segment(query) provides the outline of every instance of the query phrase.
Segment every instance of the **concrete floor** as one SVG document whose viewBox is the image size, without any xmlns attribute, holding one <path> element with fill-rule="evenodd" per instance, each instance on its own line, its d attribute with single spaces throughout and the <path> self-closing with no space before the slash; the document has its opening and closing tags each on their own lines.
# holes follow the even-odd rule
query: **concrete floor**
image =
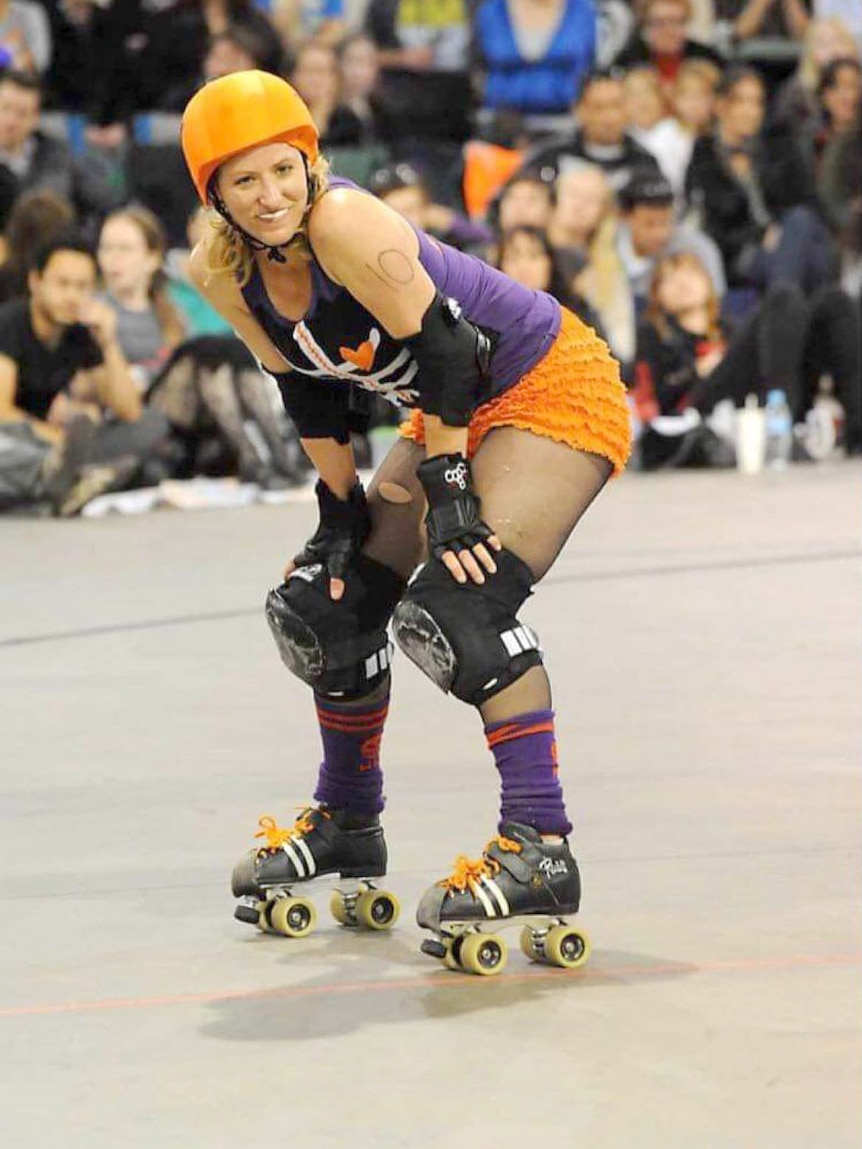
<svg viewBox="0 0 862 1149">
<path fill-rule="evenodd" d="M 404 901 L 404 917 L 392 935 L 351 935 L 328 920 L 304 943 L 263 936 L 234 922 L 227 878 L 263 812 L 285 821 L 308 796 L 319 749 L 307 693 L 281 668 L 260 611 L 264 591 L 313 524 L 310 504 L 82 522 L 2 521 L 3 612 L 0 621 L 0 822 L 3 943 L 0 947 L 0 1145 L 14 1149 L 218 1149 L 254 1143 L 340 1148 L 583 1146 L 641 1149 L 856 1149 L 862 1142 L 860 1030 L 860 486 L 858 469 L 842 463 L 746 479 L 733 473 L 627 477 L 601 498 L 524 615 L 541 633 L 556 686 L 562 765 L 586 889 L 582 917 L 596 947 L 589 965 L 575 974 L 527 964 L 516 948 L 498 980 L 452 974 L 419 953 L 411 907 L 461 850 L 476 855 L 495 825 L 496 779 L 471 712 L 437 693 L 403 657 L 397 661 L 395 704 L 385 741 L 392 887 Z"/>
</svg>

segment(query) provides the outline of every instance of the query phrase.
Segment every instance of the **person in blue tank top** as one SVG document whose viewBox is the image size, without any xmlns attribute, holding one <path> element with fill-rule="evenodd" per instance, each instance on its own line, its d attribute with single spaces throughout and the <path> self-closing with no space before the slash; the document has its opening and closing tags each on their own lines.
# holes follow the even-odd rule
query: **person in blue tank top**
<svg viewBox="0 0 862 1149">
<path fill-rule="evenodd" d="M 609 476 L 623 471 L 629 450 L 629 416 L 617 365 L 600 339 L 550 296 L 519 285 L 488 265 L 427 237 L 373 196 L 329 174 L 311 115 L 294 90 L 278 77 L 251 70 L 225 77 L 203 87 L 186 106 L 182 126 L 182 147 L 200 198 L 215 211 L 214 230 L 191 255 L 191 277 L 276 381 L 318 477 L 319 526 L 266 599 L 266 614 L 283 662 L 313 689 L 324 750 L 312 806 L 288 829 L 261 818 L 262 845 L 239 860 L 231 879 L 239 920 L 298 937 L 314 928 L 314 906 L 293 887 L 322 875 L 336 876 L 333 914 L 343 924 L 388 929 L 398 915 L 397 899 L 377 886 L 388 861 L 379 817 L 384 805 L 379 755 L 390 689 L 389 624 L 399 646 L 439 687 L 478 709 L 503 784 L 499 831 L 476 862 L 460 856 L 452 873 L 423 896 L 416 919 L 434 935 L 422 947 L 451 967 L 493 974 L 505 963 L 505 945 L 490 928 L 526 919 L 523 946 L 531 956 L 571 967 L 587 959 L 586 935 L 566 920 L 579 910 L 580 884 L 558 772 L 550 689 L 537 636 L 517 613 Z M 370 391 L 412 411 L 397 441 L 365 492 L 357 475 L 350 443 L 356 392 Z"/>
</svg>

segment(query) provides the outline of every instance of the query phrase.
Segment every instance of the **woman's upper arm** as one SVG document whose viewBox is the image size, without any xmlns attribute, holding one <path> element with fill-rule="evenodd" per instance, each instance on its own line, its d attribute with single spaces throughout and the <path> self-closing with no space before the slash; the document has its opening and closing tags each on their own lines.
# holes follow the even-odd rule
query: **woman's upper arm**
<svg viewBox="0 0 862 1149">
<path fill-rule="evenodd" d="M 265 369 L 272 373 L 282 373 L 289 370 L 289 364 L 248 309 L 239 287 L 230 274 L 214 274 L 208 268 L 205 241 L 201 241 L 195 248 L 190 257 L 189 272 L 192 282 L 212 306 L 231 326 L 236 334 Z"/>
<path fill-rule="evenodd" d="M 419 243 L 415 232 L 402 217 L 368 194 L 348 189 L 337 189 L 327 194 L 315 207 L 309 220 L 309 236 L 316 257 L 330 277 L 343 286 L 381 323 L 393 338 L 400 339 L 416 334 L 421 328 L 424 315 L 435 296 L 435 285 L 419 260 Z"/>
</svg>

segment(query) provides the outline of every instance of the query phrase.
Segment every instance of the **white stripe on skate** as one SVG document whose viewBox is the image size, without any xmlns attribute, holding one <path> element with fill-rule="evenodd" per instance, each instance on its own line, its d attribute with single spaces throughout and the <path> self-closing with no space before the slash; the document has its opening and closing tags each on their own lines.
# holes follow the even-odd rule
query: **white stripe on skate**
<svg viewBox="0 0 862 1149">
<path fill-rule="evenodd" d="M 497 884 L 495 880 L 484 876 L 483 880 L 486 886 L 494 896 L 498 904 L 502 916 L 508 917 L 510 913 L 510 906 L 503 892 Z"/>
<path fill-rule="evenodd" d="M 485 910 L 487 917 L 492 918 L 497 916 L 496 911 L 491 900 L 478 883 L 476 883 L 472 886 L 472 890 L 481 902 Z"/>
<path fill-rule="evenodd" d="M 297 846 L 301 851 L 303 856 L 307 863 L 308 876 L 313 877 L 316 871 L 316 863 L 309 848 L 304 840 L 293 836 L 290 841 Z"/>
<path fill-rule="evenodd" d="M 282 846 L 283 851 L 287 854 L 293 865 L 299 878 L 304 878 L 306 874 L 305 866 L 303 860 L 299 854 L 294 850 L 290 841 L 285 841 Z"/>
</svg>

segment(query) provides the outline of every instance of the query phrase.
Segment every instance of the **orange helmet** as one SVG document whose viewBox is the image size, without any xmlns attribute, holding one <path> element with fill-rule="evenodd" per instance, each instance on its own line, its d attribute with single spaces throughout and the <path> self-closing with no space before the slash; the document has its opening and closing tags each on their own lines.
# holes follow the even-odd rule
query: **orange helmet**
<svg viewBox="0 0 862 1149">
<path fill-rule="evenodd" d="M 319 137 L 309 109 L 291 85 L 277 76 L 259 70 L 248 70 L 230 74 L 205 84 L 190 100 L 184 111 L 181 128 L 181 143 L 187 165 L 201 201 L 208 203 L 207 188 L 213 174 L 224 161 L 252 147 L 282 141 L 296 147 L 314 164 L 319 154 Z"/>
</svg>

